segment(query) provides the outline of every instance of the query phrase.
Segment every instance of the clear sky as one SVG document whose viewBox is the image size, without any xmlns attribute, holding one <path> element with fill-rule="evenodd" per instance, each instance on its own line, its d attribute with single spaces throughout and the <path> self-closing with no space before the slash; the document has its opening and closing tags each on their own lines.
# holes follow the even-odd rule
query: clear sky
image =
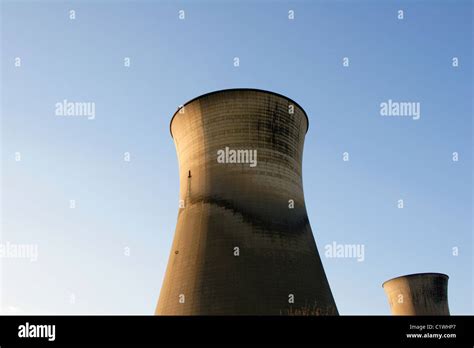
<svg viewBox="0 0 474 348">
<path fill-rule="evenodd" d="M 310 124 L 305 143 L 303 178 L 308 215 L 329 282 L 340 314 L 389 314 L 389 306 L 381 284 L 390 278 L 408 273 L 437 272 L 449 274 L 449 297 L 451 314 L 473 314 L 472 126 L 473 80 L 473 6 L 471 1 L 101 1 L 1 1 L 1 155 L 2 243 L 37 245 L 38 261 L 21 258 L 1 257 L 0 297 L 1 313 L 64 314 L 153 314 L 157 301 L 173 237 L 178 210 L 178 165 L 168 123 L 179 104 L 213 90 L 241 87 L 258 88 L 281 93 L 298 102 L 308 113 Z M 421 118 L 380 116 L 380 104 L 389 100 L 420 103 Z M 64 100 L 95 103 L 95 118 L 56 116 L 55 104 Z M 361 263 L 352 258 L 325 258 L 325 244 L 363 244 L 366 256 Z M 288 10 L 294 10 L 295 20 L 288 19 Z M 123 161 L 125 151 L 131 154 L 130 162 Z M 399 9 L 404 10 L 404 20 L 397 19 Z M 179 10 L 185 10 L 185 20 L 179 20 Z M 124 67 L 124 57 L 130 57 L 130 67 Z M 343 57 L 349 57 L 349 67 L 343 67 Z M 240 67 L 234 67 L 234 57 L 240 58 Z M 453 67 L 453 56 L 458 58 L 459 67 Z M 348 152 L 350 161 L 343 161 L 343 152 Z M 459 161 L 453 161 L 453 152 L 459 152 Z M 69 11 L 74 9 L 76 18 L 71 20 Z M 396 207 L 401 198 L 405 208 Z M 75 209 L 70 208 L 70 200 L 75 200 Z M 22 161 L 14 160 L 18 151 Z"/>
</svg>

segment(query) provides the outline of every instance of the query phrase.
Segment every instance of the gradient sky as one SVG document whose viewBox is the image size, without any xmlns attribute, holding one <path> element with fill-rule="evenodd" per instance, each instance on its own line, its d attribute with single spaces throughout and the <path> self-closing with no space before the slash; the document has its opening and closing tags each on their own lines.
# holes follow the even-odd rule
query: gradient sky
<svg viewBox="0 0 474 348">
<path fill-rule="evenodd" d="M 309 219 L 340 314 L 390 314 L 389 307 L 381 283 L 398 275 L 422 272 L 441 272 L 449 275 L 449 303 L 452 314 L 473 314 L 472 126 L 473 102 L 473 6 L 471 1 L 179 1 L 42 1 L 1 1 L 1 17 L 1 180 L 1 242 L 37 244 L 39 260 L 1 258 L 0 313 L 63 314 L 153 314 L 157 301 L 173 237 L 178 210 L 178 164 L 168 124 L 177 106 L 199 95 L 219 89 L 246 87 L 273 90 L 297 101 L 308 112 L 310 124 L 305 143 L 303 179 Z M 388 100 L 421 102 L 421 119 L 381 117 L 379 104 Z M 64 100 L 96 103 L 96 119 L 55 116 L 55 104 Z M 333 242 L 365 245 L 365 260 L 324 258 L 324 246 Z M 405 20 L 397 20 L 397 10 L 405 10 Z M 124 57 L 131 57 L 131 68 L 123 67 Z M 186 11 L 186 20 L 177 19 L 180 8 Z M 342 67 L 343 56 L 350 58 L 350 67 Z M 288 20 L 288 10 L 295 10 L 295 21 Z M 240 57 L 240 68 L 233 67 L 233 57 Z M 459 57 L 459 67 L 452 68 L 452 57 Z M 124 152 L 131 152 L 131 162 L 123 161 Z M 397 200 L 404 199 L 405 209 L 397 209 Z M 341 159 L 345 150 L 351 155 L 348 163 Z M 76 10 L 76 20 L 69 20 L 70 9 Z M 14 66 L 16 56 L 23 60 L 20 68 Z M 69 200 L 76 200 L 76 209 L 69 209 Z M 451 161 L 454 152 L 459 152 L 459 162 Z M 21 152 L 22 162 L 15 161 L 15 152 Z M 459 256 L 453 256 L 452 248 L 459 247 Z M 130 257 L 123 252 L 130 247 Z"/>
</svg>

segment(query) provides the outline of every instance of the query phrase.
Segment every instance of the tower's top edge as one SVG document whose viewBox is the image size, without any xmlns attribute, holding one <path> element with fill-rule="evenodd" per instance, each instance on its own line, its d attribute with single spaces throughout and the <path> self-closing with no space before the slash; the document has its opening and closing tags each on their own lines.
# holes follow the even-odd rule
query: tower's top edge
<svg viewBox="0 0 474 348">
<path fill-rule="evenodd" d="M 181 108 L 197 100 L 216 94 L 226 92 L 243 92 L 241 91 L 259 92 L 265 94 L 276 96 L 287 100 L 303 111 L 304 116 L 306 117 L 307 123 L 307 128 L 306 133 L 309 128 L 309 119 L 305 110 L 296 102 L 290 98 L 278 93 L 270 91 L 260 89 L 250 88 L 231 88 L 227 89 L 218 90 L 206 93 L 192 99 L 188 101 L 179 107 L 173 115 L 170 121 L 170 133 L 172 138 L 173 136 L 171 126 L 174 119 L 177 114 Z"/>
<path fill-rule="evenodd" d="M 429 276 L 429 275 L 438 277 L 443 278 L 449 279 L 449 276 L 443 273 L 429 272 L 425 272 L 427 273 L 417 273 L 405 275 L 400 276 L 392 278 L 386 281 L 382 284 L 382 287 L 389 282 L 391 282 L 391 281 L 403 278 L 411 278 L 418 277 Z"/>
</svg>

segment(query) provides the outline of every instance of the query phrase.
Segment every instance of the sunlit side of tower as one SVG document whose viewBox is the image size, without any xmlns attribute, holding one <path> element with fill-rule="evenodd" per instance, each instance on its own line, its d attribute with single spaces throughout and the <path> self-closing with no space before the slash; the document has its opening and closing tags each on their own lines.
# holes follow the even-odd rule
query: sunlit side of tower
<svg viewBox="0 0 474 348">
<path fill-rule="evenodd" d="M 438 273 L 420 273 L 397 277 L 387 281 L 382 285 L 388 298 L 392 314 L 395 315 L 449 315 L 448 298 L 447 290 L 449 277 L 447 275 Z"/>
<path fill-rule="evenodd" d="M 176 112 L 171 121 L 170 130 L 175 143 L 179 164 L 180 190 L 179 198 L 181 203 L 172 247 L 165 276 L 156 310 L 158 315 L 289 315 L 294 314 L 335 315 L 337 310 L 317 249 L 307 215 L 303 193 L 302 174 L 303 143 L 308 126 L 308 119 L 304 110 L 295 102 L 281 95 L 265 91 L 250 89 L 234 89 L 214 92 L 193 99 Z M 230 153 L 240 150 L 240 164 Z"/>
</svg>

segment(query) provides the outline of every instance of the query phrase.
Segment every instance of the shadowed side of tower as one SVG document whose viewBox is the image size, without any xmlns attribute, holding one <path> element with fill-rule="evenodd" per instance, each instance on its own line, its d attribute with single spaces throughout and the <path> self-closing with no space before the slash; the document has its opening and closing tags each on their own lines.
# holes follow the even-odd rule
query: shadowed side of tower
<svg viewBox="0 0 474 348">
<path fill-rule="evenodd" d="M 156 311 L 159 315 L 271 315 L 304 314 L 327 315 L 337 314 L 337 309 L 318 253 L 306 212 L 302 183 L 302 155 L 304 139 L 308 126 L 308 118 L 300 106 L 286 97 L 266 91 L 247 89 L 235 89 L 215 92 L 197 98 L 189 102 L 173 116 L 170 127 L 178 155 L 180 179 L 180 208 L 171 252 Z"/>
<path fill-rule="evenodd" d="M 420 273 L 397 277 L 387 281 L 382 285 L 388 298 L 392 314 L 395 315 L 449 315 L 448 298 L 447 290 L 449 277 L 447 275 L 438 273 Z"/>
</svg>

